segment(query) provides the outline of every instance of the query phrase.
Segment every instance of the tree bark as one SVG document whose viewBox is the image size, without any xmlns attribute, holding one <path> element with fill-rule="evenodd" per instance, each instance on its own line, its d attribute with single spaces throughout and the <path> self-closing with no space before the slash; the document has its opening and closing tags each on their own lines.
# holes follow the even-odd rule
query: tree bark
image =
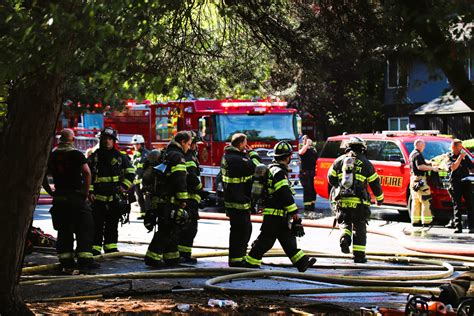
<svg viewBox="0 0 474 316">
<path fill-rule="evenodd" d="M 51 142 L 61 105 L 60 92 L 63 81 L 61 76 L 43 76 L 28 77 L 16 83 L 9 92 L 7 101 L 8 107 L 7 121 L 0 138 L 0 177 L 4 189 L 0 191 L 0 210 L 2 218 L 2 227 L 0 231 L 0 235 L 2 254 L 0 262 L 0 315 L 23 315 L 32 314 L 23 302 L 18 290 L 18 283 L 21 272 L 25 241 L 37 200 L 46 164 L 50 150 Z"/>
</svg>

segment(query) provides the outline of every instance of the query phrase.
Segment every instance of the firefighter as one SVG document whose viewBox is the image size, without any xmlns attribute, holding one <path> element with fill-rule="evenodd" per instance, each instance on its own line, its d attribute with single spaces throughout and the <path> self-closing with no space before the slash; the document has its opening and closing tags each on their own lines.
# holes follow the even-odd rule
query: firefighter
<svg viewBox="0 0 474 316">
<path fill-rule="evenodd" d="M 127 203 L 124 195 L 130 188 L 135 177 L 134 169 L 128 156 L 122 153 L 115 148 L 115 142 L 118 140 L 117 131 L 110 127 L 106 127 L 101 131 L 99 148 L 88 158 L 88 163 L 92 173 L 92 182 L 89 197 L 92 202 L 93 215 L 94 219 L 94 234 L 92 251 L 94 255 L 99 255 L 103 246 L 104 253 L 117 252 L 118 230 L 118 223 L 127 207 Z"/>
<path fill-rule="evenodd" d="M 221 171 L 224 190 L 224 202 L 226 213 L 230 220 L 229 253 L 228 263 L 230 267 L 240 267 L 244 265 L 244 259 L 251 234 L 252 228 L 250 217 L 252 207 L 250 194 L 253 176 L 256 165 L 260 164 L 261 160 L 259 156 L 247 143 L 247 135 L 240 133 L 236 133 L 231 138 L 231 145 L 224 147 L 224 155 L 221 162 Z"/>
<path fill-rule="evenodd" d="M 53 205 L 50 211 L 53 222 L 53 226 L 58 232 L 56 246 L 60 264 L 64 269 L 74 268 L 76 265 L 74 257 L 74 234 L 76 238 L 77 245 L 76 250 L 78 268 L 97 268 L 99 265 L 95 263 L 91 253 L 93 229 L 93 220 L 91 210 L 87 204 L 87 200 L 91 179 L 91 173 L 86 159 L 82 153 L 74 148 L 74 134 L 72 130 L 68 129 L 64 129 L 61 133 L 58 146 L 52 152 L 49 157 L 47 173 L 43 182 L 43 186 L 48 193 L 53 197 Z M 48 173 L 52 175 L 55 187 L 54 193 L 52 190 L 47 179 Z"/>
<path fill-rule="evenodd" d="M 449 176 L 450 187 L 449 190 L 453 203 L 454 217 L 454 226 L 455 230 L 454 233 L 462 233 L 462 212 L 461 208 L 462 202 L 462 198 L 464 199 L 465 203 L 469 233 L 474 233 L 474 212 L 472 204 L 473 203 L 471 195 L 472 185 L 470 181 L 463 181 L 463 178 L 468 177 L 474 166 L 467 154 L 462 148 L 462 141 L 458 139 L 454 139 L 451 144 L 451 151 L 448 155 L 448 166 L 450 171 Z"/>
<path fill-rule="evenodd" d="M 143 173 L 143 169 L 146 158 L 149 152 L 145 147 L 145 141 L 143 135 L 133 135 L 131 143 L 134 148 L 134 153 L 132 159 L 132 164 L 135 169 L 134 189 L 134 193 L 139 205 L 140 211 L 138 219 L 143 219 L 145 212 L 145 205 L 144 196 L 142 190 L 142 185 L 141 185 Z"/>
<path fill-rule="evenodd" d="M 202 184 L 200 180 L 200 175 L 199 162 L 197 154 L 197 143 L 199 139 L 198 135 L 194 131 L 190 131 L 192 138 L 191 148 L 185 153 L 187 176 L 187 185 L 189 196 L 187 204 L 187 209 L 190 219 L 190 223 L 184 227 L 180 233 L 179 243 L 178 247 L 180 254 L 180 261 L 183 263 L 189 263 L 193 264 L 197 263 L 197 260 L 191 256 L 193 242 L 198 230 L 199 211 L 199 205 L 201 201 L 202 188 Z"/>
<path fill-rule="evenodd" d="M 315 211 L 316 194 L 313 181 L 315 174 L 315 169 L 317 158 L 317 153 L 316 149 L 312 146 L 313 144 L 312 140 L 305 134 L 302 141 L 303 145 L 299 152 L 299 156 L 301 161 L 299 178 L 303 187 L 303 191 L 304 211 Z"/>
<path fill-rule="evenodd" d="M 433 219 L 430 204 L 431 198 L 430 186 L 427 183 L 426 173 L 430 171 L 438 172 L 438 168 L 425 161 L 422 153 L 425 148 L 425 142 L 418 138 L 414 143 L 414 150 L 410 153 L 409 160 L 411 177 L 410 178 L 410 192 L 412 200 L 410 219 L 413 226 L 417 226 L 430 225 Z"/>
<path fill-rule="evenodd" d="M 145 264 L 153 267 L 157 267 L 177 265 L 180 259 L 180 254 L 178 249 L 179 235 L 181 228 L 187 224 L 189 220 L 189 216 L 186 210 L 188 197 L 186 162 L 185 155 L 191 146 L 192 138 L 189 132 L 182 131 L 177 133 L 173 139 L 168 145 L 164 154 L 163 163 L 166 167 L 163 173 L 164 180 L 157 181 L 167 185 L 155 193 L 155 197 L 160 199 L 151 210 L 146 213 L 144 221 L 144 225 L 148 230 L 152 230 L 156 222 L 157 216 L 158 231 L 155 233 L 145 256 Z"/>
<path fill-rule="evenodd" d="M 301 219 L 293 197 L 295 193 L 291 187 L 288 178 L 288 166 L 293 152 L 291 143 L 281 141 L 274 146 L 274 159 L 269 168 L 267 184 L 268 197 L 264 203 L 263 216 L 263 221 L 260 234 L 253 244 L 251 249 L 245 260 L 245 266 L 251 268 L 259 268 L 261 264 L 263 255 L 272 248 L 277 239 L 288 257 L 299 272 L 304 272 L 316 262 L 316 258 L 310 258 L 304 254 L 302 250 L 297 248 L 297 244 L 296 237 L 300 237 L 304 235 L 304 231 L 301 223 Z M 292 225 L 288 224 L 292 221 Z"/>
<path fill-rule="evenodd" d="M 350 246 L 353 241 L 352 249 L 355 263 L 363 263 L 368 262 L 365 255 L 366 249 L 366 225 L 370 215 L 370 196 L 367 190 L 367 184 L 369 184 L 372 191 L 374 193 L 377 205 L 382 205 L 384 198 L 379 178 L 371 162 L 366 158 L 365 153 L 367 149 L 366 141 L 358 137 L 351 137 L 347 144 L 346 153 L 336 159 L 328 171 L 328 183 L 335 188 L 335 193 L 333 199 L 337 206 L 337 219 L 341 230 L 340 245 L 342 253 L 350 253 Z"/>
</svg>

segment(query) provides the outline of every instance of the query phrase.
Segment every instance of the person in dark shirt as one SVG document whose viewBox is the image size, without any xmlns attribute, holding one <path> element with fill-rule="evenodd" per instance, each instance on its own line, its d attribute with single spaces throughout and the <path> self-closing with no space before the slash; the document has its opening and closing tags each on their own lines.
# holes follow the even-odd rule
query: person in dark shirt
<svg viewBox="0 0 474 316">
<path fill-rule="evenodd" d="M 77 262 L 80 268 L 95 268 L 99 265 L 95 263 L 91 253 L 93 230 L 93 220 L 91 210 L 86 202 L 89 190 L 91 179 L 91 173 L 84 155 L 73 147 L 74 135 L 72 130 L 68 129 L 64 129 L 61 133 L 58 146 L 54 148 L 49 158 L 47 172 L 43 182 L 43 186 L 48 193 L 53 196 L 53 205 L 50 211 L 53 222 L 53 227 L 58 231 L 57 240 L 57 252 L 61 266 L 67 269 L 76 267 L 76 263 L 74 257 L 74 233 L 76 236 L 77 246 L 76 250 Z M 47 177 L 48 173 L 52 175 L 55 187 L 54 192 L 50 186 Z"/>
<path fill-rule="evenodd" d="M 317 153 L 316 149 L 312 146 L 313 144 L 312 140 L 306 135 L 303 135 L 302 147 L 299 151 L 299 156 L 301 161 L 299 178 L 303 187 L 303 193 L 304 211 L 315 211 L 316 193 L 314 187 L 314 183 L 315 169 L 317 158 Z"/>
<path fill-rule="evenodd" d="M 458 139 L 453 139 L 451 146 L 451 151 L 448 155 L 448 165 L 450 173 L 449 176 L 450 185 L 449 192 L 452 198 L 454 214 L 454 226 L 455 230 L 454 233 L 462 233 L 462 212 L 461 210 L 462 198 L 464 198 L 466 210 L 468 217 L 468 223 L 469 233 L 474 233 L 474 218 L 471 195 L 471 181 L 463 181 L 463 179 L 469 175 L 474 166 L 470 158 L 462 148 L 462 141 Z"/>
</svg>

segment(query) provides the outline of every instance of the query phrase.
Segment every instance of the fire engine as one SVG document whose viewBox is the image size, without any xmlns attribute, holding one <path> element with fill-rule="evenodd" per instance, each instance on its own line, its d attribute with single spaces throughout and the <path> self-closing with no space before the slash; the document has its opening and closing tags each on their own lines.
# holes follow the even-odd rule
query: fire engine
<svg viewBox="0 0 474 316">
<path fill-rule="evenodd" d="M 238 132 L 245 133 L 248 137 L 248 144 L 257 151 L 265 163 L 271 162 L 271 157 L 267 155 L 278 141 L 285 140 L 292 144 L 295 152 L 291 164 L 290 181 L 298 185 L 299 166 L 297 153 L 298 147 L 298 136 L 301 132 L 301 120 L 295 109 L 287 108 L 287 102 L 263 100 L 254 101 L 246 100 L 203 100 L 172 101 L 157 103 L 142 103 L 128 102 L 126 110 L 104 116 L 104 126 L 111 126 L 118 130 L 120 142 L 124 142 L 134 134 L 140 134 L 144 136 L 148 148 L 164 148 L 170 140 L 180 130 L 195 130 L 202 139 L 198 144 L 198 152 L 204 189 L 208 191 L 216 190 L 216 178 L 219 172 L 221 159 L 226 145 L 230 144 L 230 139 L 233 134 Z"/>
</svg>

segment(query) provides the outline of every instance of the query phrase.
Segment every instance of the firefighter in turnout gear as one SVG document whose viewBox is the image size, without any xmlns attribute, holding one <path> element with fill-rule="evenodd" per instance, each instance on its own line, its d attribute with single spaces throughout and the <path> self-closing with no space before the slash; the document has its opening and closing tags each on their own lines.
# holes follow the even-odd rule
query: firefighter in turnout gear
<svg viewBox="0 0 474 316">
<path fill-rule="evenodd" d="M 368 261 L 365 256 L 366 248 L 366 240 L 367 230 L 366 225 L 370 215 L 370 195 L 367 189 L 368 184 L 374 194 L 377 205 L 382 205 L 384 198 L 379 178 L 372 164 L 365 156 L 365 152 L 367 148 L 365 141 L 358 137 L 352 137 L 347 144 L 346 153 L 336 159 L 328 171 L 328 180 L 330 185 L 334 187 L 333 201 L 337 206 L 337 218 L 342 234 L 340 238 L 340 245 L 342 253 L 349 253 L 351 242 L 353 242 L 352 249 L 355 263 L 364 263 Z"/>
<path fill-rule="evenodd" d="M 145 258 L 145 264 L 154 267 L 161 267 L 165 264 L 170 266 L 179 264 L 180 254 L 178 248 L 179 236 L 181 229 L 187 225 L 189 221 L 189 216 L 186 210 L 188 197 L 186 162 L 185 155 L 191 146 L 192 138 L 189 132 L 182 131 L 177 133 L 173 139 L 168 145 L 164 154 L 163 163 L 157 167 L 164 166 L 164 183 L 166 183 L 166 192 L 156 192 L 158 199 L 145 216 L 144 223 L 145 227 L 152 229 L 156 222 L 157 217 L 158 230 L 154 235 L 152 240 L 148 248 Z"/>
<path fill-rule="evenodd" d="M 143 169 L 146 158 L 149 152 L 145 147 L 145 138 L 141 135 L 133 135 L 131 143 L 134 148 L 134 153 L 132 159 L 132 164 L 135 169 L 134 190 L 135 196 L 137 201 L 139 205 L 140 211 L 138 219 L 143 219 L 145 212 L 145 205 L 144 196 L 142 190 L 142 185 Z"/>
<path fill-rule="evenodd" d="M 232 267 L 243 266 L 248 243 L 251 235 L 252 227 L 250 218 L 252 206 L 251 203 L 251 196 L 252 179 L 256 166 L 261 163 L 260 157 L 247 143 L 247 135 L 240 133 L 232 135 L 231 141 L 231 145 L 225 147 L 221 165 L 221 171 L 224 188 L 224 202 L 226 213 L 230 220 L 229 253 L 228 264 Z"/>
<path fill-rule="evenodd" d="M 75 267 L 74 250 L 74 235 L 76 235 L 76 248 L 77 262 L 80 268 L 97 268 L 99 265 L 94 262 L 91 251 L 92 247 L 93 221 L 91 210 L 86 202 L 89 190 L 91 179 L 91 173 L 84 155 L 73 147 L 74 135 L 72 130 L 68 129 L 64 129 L 61 133 L 58 146 L 52 152 L 49 157 L 47 174 L 51 173 L 55 186 L 55 191 L 53 192 L 48 182 L 46 175 L 43 182 L 43 187 L 53 198 L 53 205 L 50 211 L 53 222 L 53 227 L 58 231 L 56 247 L 60 263 L 62 267 L 67 269 Z"/>
<path fill-rule="evenodd" d="M 199 205 L 201 201 L 202 187 L 203 187 L 200 178 L 199 162 L 197 154 L 197 143 L 199 139 L 198 135 L 193 131 L 191 131 L 192 140 L 191 147 L 185 154 L 187 174 L 187 185 L 189 197 L 187 204 L 187 209 L 190 219 L 190 223 L 184 227 L 180 233 L 179 243 L 178 247 L 180 254 L 180 261 L 183 263 L 197 263 L 196 259 L 191 257 L 193 242 L 198 230 L 199 210 Z"/>
<path fill-rule="evenodd" d="M 245 266 L 251 268 L 259 268 L 261 264 L 263 255 L 272 248 L 277 239 L 288 257 L 299 272 L 304 272 L 316 262 L 316 258 L 310 258 L 304 254 L 302 250 L 297 248 L 296 236 L 300 237 L 304 235 L 304 231 L 301 223 L 301 219 L 293 197 L 295 193 L 291 187 L 288 178 L 288 166 L 293 152 L 291 143 L 281 141 L 275 145 L 273 154 L 275 158 L 269 168 L 267 183 L 267 189 L 268 195 L 264 203 L 263 216 L 263 222 L 261 228 L 261 233 L 252 245 L 252 248 L 245 259 Z"/>
<path fill-rule="evenodd" d="M 304 211 L 315 211 L 316 196 L 316 192 L 314 187 L 314 183 L 315 169 L 317 158 L 317 153 L 316 149 L 312 146 L 313 144 L 312 140 L 307 137 L 307 135 L 303 135 L 303 145 L 299 152 L 299 156 L 301 161 L 299 178 L 303 187 L 303 191 Z"/>
<path fill-rule="evenodd" d="M 88 158 L 88 163 L 92 173 L 92 182 L 89 197 L 92 202 L 93 215 L 94 219 L 94 234 L 92 251 L 94 255 L 99 255 L 103 246 L 104 253 L 117 252 L 118 230 L 118 224 L 127 205 L 124 195 L 130 188 L 135 177 L 134 169 L 128 156 L 122 153 L 115 148 L 115 142 L 118 140 L 116 131 L 110 127 L 106 127 L 101 131 L 99 148 Z"/>
<path fill-rule="evenodd" d="M 415 226 L 429 225 L 433 220 L 430 203 L 432 197 L 431 196 L 430 188 L 427 182 L 426 173 L 429 171 L 433 171 L 437 172 L 438 168 L 425 161 L 422 153 L 425 147 L 425 142 L 418 138 L 414 143 L 414 149 L 410 154 L 409 158 L 411 178 L 410 179 L 410 192 L 412 200 L 411 211 L 410 217 L 412 225 Z"/>
</svg>

